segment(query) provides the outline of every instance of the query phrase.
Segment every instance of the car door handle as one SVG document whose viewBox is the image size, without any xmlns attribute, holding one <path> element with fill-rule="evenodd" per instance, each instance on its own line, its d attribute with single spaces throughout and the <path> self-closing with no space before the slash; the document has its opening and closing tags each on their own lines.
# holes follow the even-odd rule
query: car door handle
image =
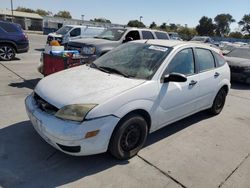
<svg viewBox="0 0 250 188">
<path fill-rule="evenodd" d="M 189 83 L 189 86 L 193 86 L 198 83 L 196 82 L 198 81 L 193 80 Z"/>
<path fill-rule="evenodd" d="M 217 72 L 215 72 L 214 76 L 215 78 L 219 76 L 221 74 Z"/>
</svg>

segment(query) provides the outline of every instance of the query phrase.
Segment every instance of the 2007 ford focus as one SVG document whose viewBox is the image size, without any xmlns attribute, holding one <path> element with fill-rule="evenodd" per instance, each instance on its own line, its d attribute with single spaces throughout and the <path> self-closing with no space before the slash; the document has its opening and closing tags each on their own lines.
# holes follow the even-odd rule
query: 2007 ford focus
<svg viewBox="0 0 250 188">
<path fill-rule="evenodd" d="M 85 65 L 60 72 L 47 77 L 40 81 L 32 94 L 27 97 L 25 101 L 27 113 L 36 131 L 50 144 L 59 150 L 72 155 L 90 155 L 108 151 L 117 158 L 124 159 L 132 157 L 143 147 L 148 134 L 174 122 L 197 112 L 208 109 L 212 114 L 219 114 L 223 108 L 230 85 L 230 70 L 224 59 L 217 50 L 205 45 L 185 42 L 158 40 L 148 40 L 146 41 L 136 41 L 121 45 L 98 59 L 89 66 Z"/>
</svg>

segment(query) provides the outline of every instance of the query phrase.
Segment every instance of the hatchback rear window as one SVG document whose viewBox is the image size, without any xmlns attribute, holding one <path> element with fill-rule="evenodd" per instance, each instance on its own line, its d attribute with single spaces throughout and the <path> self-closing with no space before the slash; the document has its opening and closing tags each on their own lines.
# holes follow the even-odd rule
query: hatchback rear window
<svg viewBox="0 0 250 188">
<path fill-rule="evenodd" d="M 9 32 L 19 32 L 19 31 L 18 27 L 13 24 L 9 23 L 4 23 L 0 22 L 0 26 L 4 31 Z"/>
</svg>

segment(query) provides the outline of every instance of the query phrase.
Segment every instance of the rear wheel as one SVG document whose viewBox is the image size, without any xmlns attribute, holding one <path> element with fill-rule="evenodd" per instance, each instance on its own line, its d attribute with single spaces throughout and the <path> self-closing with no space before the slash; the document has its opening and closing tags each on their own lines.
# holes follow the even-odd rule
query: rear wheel
<svg viewBox="0 0 250 188">
<path fill-rule="evenodd" d="M 216 96 L 214 100 L 213 105 L 210 109 L 211 110 L 209 110 L 211 114 L 215 115 L 219 114 L 222 110 L 224 106 L 226 98 L 226 96 L 227 94 L 225 89 L 223 88 L 221 89 L 220 89 Z"/>
<path fill-rule="evenodd" d="M 118 126 L 115 130 L 111 138 L 109 146 L 109 152 L 115 157 L 119 159 L 128 159 L 136 155 L 141 148 L 142 148 L 146 140 L 148 132 L 147 122 L 145 120 L 142 116 L 133 114 L 126 117 L 120 122 Z"/>
<path fill-rule="evenodd" d="M 5 61 L 9 61 L 13 59 L 14 58 L 16 53 L 15 54 L 15 50 L 12 46 L 5 44 L 7 45 L 0 45 L 0 59 Z"/>
</svg>

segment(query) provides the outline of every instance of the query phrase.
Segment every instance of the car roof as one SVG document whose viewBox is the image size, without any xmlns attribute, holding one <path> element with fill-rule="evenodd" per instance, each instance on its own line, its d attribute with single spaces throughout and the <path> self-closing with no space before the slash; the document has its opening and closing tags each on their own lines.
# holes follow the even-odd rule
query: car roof
<svg viewBox="0 0 250 188">
<path fill-rule="evenodd" d="M 155 39 L 151 40 L 142 40 L 132 41 L 134 42 L 141 43 L 145 43 L 154 45 L 158 45 L 163 46 L 175 48 L 176 47 L 186 46 L 193 47 L 198 47 L 203 48 L 210 49 L 218 53 L 219 53 L 219 49 L 214 48 L 207 44 L 201 43 L 197 43 L 190 41 L 186 41 L 170 40 L 164 40 L 158 39 Z"/>
</svg>

